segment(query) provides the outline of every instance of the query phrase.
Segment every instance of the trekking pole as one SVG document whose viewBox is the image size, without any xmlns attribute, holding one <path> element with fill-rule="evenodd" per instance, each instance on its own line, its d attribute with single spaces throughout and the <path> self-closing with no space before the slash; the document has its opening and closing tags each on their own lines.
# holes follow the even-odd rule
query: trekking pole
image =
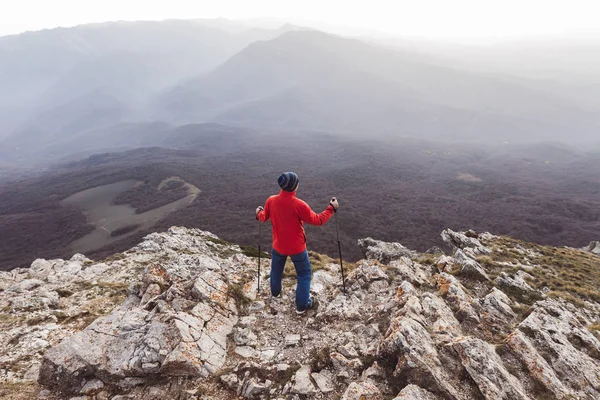
<svg viewBox="0 0 600 400">
<path fill-rule="evenodd" d="M 337 237 L 337 241 L 339 253 L 341 272 L 342 276 L 343 288 L 343 292 L 346 296 L 346 290 L 344 273 L 342 257 L 341 245 L 339 237 L 339 230 L 337 216 L 337 212 L 335 212 L 334 215 Z"/>
<path fill-rule="evenodd" d="M 258 272 L 257 289 L 257 293 L 260 293 L 260 279 L 261 271 L 260 273 L 261 267 L 261 245 L 262 227 L 260 219 L 258 222 L 259 228 L 258 250 Z"/>
</svg>

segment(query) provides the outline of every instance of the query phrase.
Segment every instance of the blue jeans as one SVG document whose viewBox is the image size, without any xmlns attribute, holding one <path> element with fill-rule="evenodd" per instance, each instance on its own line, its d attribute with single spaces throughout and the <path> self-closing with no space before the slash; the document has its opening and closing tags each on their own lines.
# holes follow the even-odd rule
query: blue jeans
<svg viewBox="0 0 600 400">
<path fill-rule="evenodd" d="M 298 310 L 302 310 L 306 309 L 309 303 L 311 279 L 312 277 L 312 270 L 307 251 L 306 250 L 301 253 L 294 255 L 290 255 L 291 259 L 294 264 L 297 276 L 296 299 L 296 306 Z M 282 282 L 285 265 L 288 256 L 280 254 L 274 248 L 272 251 L 272 258 L 270 279 L 271 293 L 274 296 L 278 296 L 282 290 Z"/>
</svg>

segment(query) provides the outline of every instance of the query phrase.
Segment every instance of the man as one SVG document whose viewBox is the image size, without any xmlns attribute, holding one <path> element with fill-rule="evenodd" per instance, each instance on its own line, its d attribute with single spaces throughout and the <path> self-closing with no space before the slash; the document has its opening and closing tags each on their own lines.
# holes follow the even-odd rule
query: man
<svg viewBox="0 0 600 400">
<path fill-rule="evenodd" d="M 312 271 L 306 247 L 306 238 L 303 223 L 320 226 L 325 224 L 339 207 L 337 199 L 333 196 L 328 207 L 321 213 L 317 214 L 303 201 L 296 197 L 299 180 L 297 175 L 293 172 L 285 172 L 278 179 L 278 183 L 281 189 L 280 193 L 267 198 L 264 208 L 260 205 L 256 210 L 256 218 L 262 222 L 271 221 L 273 227 L 272 234 L 273 243 L 270 281 L 271 293 L 273 297 L 281 296 L 283 273 L 287 257 L 290 256 L 294 264 L 297 275 L 296 302 L 296 310 L 298 314 L 303 314 L 315 305 L 315 301 L 310 295 L 310 287 L 312 275 Z"/>
</svg>

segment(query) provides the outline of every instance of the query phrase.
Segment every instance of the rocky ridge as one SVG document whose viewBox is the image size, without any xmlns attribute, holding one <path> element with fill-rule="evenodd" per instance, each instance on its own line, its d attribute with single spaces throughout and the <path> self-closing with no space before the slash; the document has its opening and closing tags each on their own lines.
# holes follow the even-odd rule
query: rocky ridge
<svg viewBox="0 0 600 400">
<path fill-rule="evenodd" d="M 256 286 L 256 260 L 253 253 L 199 230 L 174 227 L 167 232 L 150 234 L 139 246 L 98 263 L 78 254 L 70 260 L 36 260 L 30 268 L 0 273 L 0 397 L 10 399 L 224 399 L 235 398 L 258 399 L 595 399 L 600 398 L 600 293 L 566 283 L 584 278 L 593 285 L 600 272 L 600 256 L 575 249 L 543 247 L 485 233 L 444 231 L 441 236 L 452 250 L 451 254 L 419 254 L 397 243 L 387 243 L 368 238 L 359 242 L 366 258 L 349 266 L 346 295 L 341 290 L 339 264 L 326 256 L 311 254 L 314 270 L 312 287 L 321 305 L 304 316 L 296 316 L 293 305 L 295 282 L 291 269 L 285 274 L 283 298 L 270 299 L 267 282 L 268 267 L 264 266 L 260 294 Z"/>
</svg>

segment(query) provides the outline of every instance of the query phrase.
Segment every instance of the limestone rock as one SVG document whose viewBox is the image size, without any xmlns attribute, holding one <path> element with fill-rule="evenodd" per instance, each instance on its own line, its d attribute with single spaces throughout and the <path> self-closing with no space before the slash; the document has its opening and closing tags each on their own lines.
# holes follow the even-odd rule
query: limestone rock
<svg viewBox="0 0 600 400">
<path fill-rule="evenodd" d="M 445 229 L 441 234 L 442 240 L 449 245 L 455 248 L 462 249 L 470 249 L 475 254 L 490 254 L 491 250 L 483 245 L 477 238 L 473 237 L 469 237 L 463 233 L 455 232 L 450 229 Z"/>
<path fill-rule="evenodd" d="M 294 383 L 291 390 L 292 393 L 303 395 L 312 395 L 316 393 L 316 389 L 310 378 L 311 370 L 310 366 L 302 366 L 296 373 L 294 379 Z"/>
<path fill-rule="evenodd" d="M 600 255 L 600 241 L 592 241 L 584 250 L 597 255 Z"/>
<path fill-rule="evenodd" d="M 430 267 L 421 265 L 407 257 L 403 257 L 399 259 L 391 262 L 389 266 L 393 268 L 393 272 L 399 275 L 403 279 L 419 285 L 428 284 L 433 275 Z"/>
<path fill-rule="evenodd" d="M 317 386 L 319 391 L 325 394 L 335 391 L 334 390 L 332 382 L 333 380 L 333 375 L 328 371 L 325 370 L 318 373 L 311 373 L 311 376 L 315 382 Z"/>
<path fill-rule="evenodd" d="M 262 384 L 258 379 L 252 378 L 246 381 L 244 385 L 241 393 L 244 398 L 248 399 L 252 399 L 257 398 L 261 395 L 267 392 L 271 385 L 271 381 L 266 381 Z"/>
<path fill-rule="evenodd" d="M 451 273 L 455 265 L 458 265 L 458 262 L 453 257 L 445 255 L 442 255 L 436 262 L 436 266 L 439 272 L 444 272 Z"/>
<path fill-rule="evenodd" d="M 576 394 L 563 384 L 547 361 L 540 355 L 531 342 L 521 331 L 517 329 L 506 340 L 507 345 L 519 358 L 527 368 L 530 373 L 532 378 L 536 380 L 552 393 L 557 398 L 567 398 L 572 397 Z"/>
<path fill-rule="evenodd" d="M 348 387 L 342 396 L 342 400 L 362 400 L 366 399 L 373 400 L 383 400 L 383 396 L 379 389 L 372 382 L 368 381 L 364 381 L 362 382 L 352 382 Z"/>
<path fill-rule="evenodd" d="M 444 369 L 435 345 L 428 332 L 420 322 L 408 316 L 401 316 L 393 320 L 384 338 L 380 343 L 377 352 L 380 357 L 396 356 L 398 361 L 394 375 L 401 374 L 411 382 L 422 383 L 434 388 L 438 392 L 445 393 L 450 397 L 457 397 L 457 393 L 450 383 L 447 373 Z"/>
<path fill-rule="evenodd" d="M 510 290 L 514 290 L 523 293 L 527 293 L 532 292 L 535 290 L 525 281 L 524 277 L 528 275 L 523 274 L 520 270 L 521 274 L 517 273 L 517 274 L 510 275 L 505 272 L 501 272 L 496 281 L 499 286 Z"/>
<path fill-rule="evenodd" d="M 515 319 L 516 315 L 511 307 L 512 301 L 506 294 L 497 288 L 493 288 L 489 294 L 484 297 L 482 305 L 485 311 L 491 316 L 497 320 L 503 322 L 508 322 Z"/>
<path fill-rule="evenodd" d="M 459 321 L 468 321 L 476 323 L 480 321 L 479 315 L 474 306 L 475 305 L 471 296 L 466 291 L 466 290 L 458 280 L 453 276 L 446 273 L 441 273 L 436 276 L 437 284 L 441 295 L 445 297 L 446 301 L 456 314 Z"/>
<path fill-rule="evenodd" d="M 553 369 L 558 379 L 567 387 L 566 394 L 573 392 L 578 396 L 584 398 L 600 398 L 600 341 L 587 329 L 581 324 L 579 316 L 568 310 L 565 304 L 555 300 L 544 300 L 536 304 L 532 313 L 518 325 L 518 330 L 526 334 L 532 346 L 516 352 L 524 358 L 529 353 L 533 354 L 534 359 L 538 359 L 532 349 L 534 348 L 540 354 L 546 355 L 545 359 L 549 367 Z M 554 392 L 562 390 L 559 385 L 548 383 L 550 390 Z M 552 381 L 552 375 L 546 368 L 545 376 Z M 517 348 L 519 335 L 513 340 L 517 341 L 513 347 Z M 529 366 L 530 362 L 524 362 Z"/>
<path fill-rule="evenodd" d="M 461 250 L 457 249 L 454 255 L 454 257 L 458 264 L 462 266 L 461 275 L 474 279 L 486 281 L 489 281 L 490 279 L 486 272 L 478 262 L 473 259 L 469 257 Z"/>
<path fill-rule="evenodd" d="M 296 334 L 290 334 L 285 336 L 285 345 L 288 346 L 296 346 L 300 343 L 301 337 L 300 335 Z"/>
<path fill-rule="evenodd" d="M 394 400 L 439 400 L 439 398 L 430 392 L 414 384 L 411 384 L 402 389 L 402 390 Z"/>
<path fill-rule="evenodd" d="M 366 259 L 374 259 L 386 264 L 393 260 L 403 257 L 416 258 L 417 253 L 408 249 L 399 243 L 389 243 L 373 239 L 369 237 L 370 238 L 359 239 L 358 244 L 364 254 Z"/>
<path fill-rule="evenodd" d="M 219 380 L 227 387 L 232 390 L 237 390 L 239 381 L 237 375 L 235 374 L 227 374 L 219 377 Z"/>
<path fill-rule="evenodd" d="M 462 363 L 471 377 L 475 382 L 486 399 L 490 400 L 499 399 L 521 399 L 525 400 L 529 398 L 520 382 L 506 370 L 505 366 L 493 347 L 480 339 L 471 337 L 467 337 L 453 342 L 452 346 L 457 352 Z"/>
</svg>

